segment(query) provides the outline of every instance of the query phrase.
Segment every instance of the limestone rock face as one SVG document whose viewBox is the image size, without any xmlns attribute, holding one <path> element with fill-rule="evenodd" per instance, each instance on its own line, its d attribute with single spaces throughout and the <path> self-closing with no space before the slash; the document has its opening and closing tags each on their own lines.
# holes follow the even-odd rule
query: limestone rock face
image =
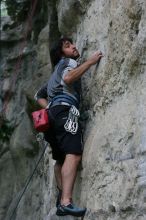
<svg viewBox="0 0 146 220">
<path fill-rule="evenodd" d="M 33 97 L 38 88 L 49 78 L 52 70 L 49 53 L 52 41 L 61 35 L 68 35 L 72 37 L 81 55 L 83 62 L 94 53 L 97 49 L 102 51 L 104 55 L 99 64 L 91 67 L 82 78 L 83 97 L 82 104 L 82 112 L 84 136 L 84 150 L 82 163 L 79 169 L 73 197 L 76 204 L 87 207 L 87 211 L 84 220 L 146 220 L 146 4 L 145 0 L 110 1 L 104 0 L 97 1 L 77 0 L 59 0 L 53 1 L 42 1 L 49 11 L 44 20 L 48 20 L 47 25 L 44 25 L 38 36 L 38 40 L 33 41 L 34 36 L 33 28 L 28 39 L 28 44 L 21 50 L 22 61 L 15 85 L 11 90 L 11 98 L 7 101 L 6 120 L 2 126 L 0 156 L 0 191 L 1 195 L 0 208 L 0 218 L 9 220 L 27 179 L 32 172 L 43 150 L 44 143 L 38 143 L 34 134 L 31 117 L 31 112 L 38 108 Z M 53 171 L 54 162 L 51 158 L 51 151 L 48 146 L 30 185 L 20 203 L 13 219 L 18 220 L 22 219 L 35 220 L 73 220 L 77 219 L 70 216 L 57 218 L 55 211 L 56 186 Z M 1 69 L 3 74 L 0 76 L 2 81 L 0 108 L 3 104 L 11 87 L 11 78 L 14 74 L 14 68 L 19 57 L 20 44 L 25 41 L 22 32 L 24 23 L 14 25 L 12 21 L 5 21 L 4 24 L 11 28 L 2 29 L 2 50 Z"/>
</svg>

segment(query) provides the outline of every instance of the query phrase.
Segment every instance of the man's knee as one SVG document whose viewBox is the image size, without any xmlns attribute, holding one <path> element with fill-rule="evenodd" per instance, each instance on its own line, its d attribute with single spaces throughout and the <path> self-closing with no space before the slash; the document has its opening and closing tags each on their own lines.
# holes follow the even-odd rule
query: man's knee
<svg viewBox="0 0 146 220">
<path fill-rule="evenodd" d="M 66 157 L 67 158 L 78 164 L 81 160 L 82 156 L 83 155 L 71 154 L 67 154 Z"/>
<path fill-rule="evenodd" d="M 79 163 L 81 161 L 82 155 L 75 155 L 75 160 Z"/>
</svg>

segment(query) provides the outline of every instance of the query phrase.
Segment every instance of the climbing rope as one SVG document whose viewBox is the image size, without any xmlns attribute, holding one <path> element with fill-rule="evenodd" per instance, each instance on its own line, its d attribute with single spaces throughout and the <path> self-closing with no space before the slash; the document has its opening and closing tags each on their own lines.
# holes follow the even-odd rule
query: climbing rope
<svg viewBox="0 0 146 220">
<path fill-rule="evenodd" d="M 31 180 L 32 180 L 33 177 L 35 172 L 36 171 L 41 160 L 45 152 L 46 148 L 48 144 L 47 142 L 46 142 L 41 153 L 39 158 L 35 166 L 33 171 L 29 177 L 28 177 L 24 186 L 22 192 L 19 197 L 16 205 L 12 212 L 11 217 L 10 215 L 10 220 L 12 220 L 14 215 L 15 214 L 19 204 L 21 200 L 29 185 Z M 37 137 L 37 141 L 42 141 L 43 144 L 43 140 L 42 137 L 38 136 L 41 134 L 38 134 Z"/>
<path fill-rule="evenodd" d="M 4 100 L 3 108 L 0 117 L 0 128 L 2 124 L 2 122 L 5 118 L 5 114 L 7 107 L 9 101 L 11 97 L 12 91 L 14 91 L 16 82 L 19 72 L 20 66 L 22 62 L 23 50 L 26 46 L 27 42 L 27 37 L 32 28 L 32 19 L 35 12 L 38 0 L 32 0 L 31 2 L 31 6 L 29 12 L 28 11 L 28 16 L 26 24 L 26 30 L 24 33 L 24 40 L 23 44 L 21 44 L 20 50 L 20 54 L 18 57 L 18 59 L 16 64 L 14 67 L 14 74 L 13 74 L 11 79 L 9 91 L 8 91 Z M 10 220 L 12 220 L 13 217 L 23 196 L 26 191 L 28 186 L 29 186 L 30 182 L 31 181 L 36 170 L 43 156 L 47 146 L 47 142 L 44 146 L 40 156 L 35 166 L 33 171 L 29 177 L 28 177 L 24 186 L 22 192 L 19 197 L 16 205 L 12 212 L 11 217 L 10 215 Z M 42 139 L 38 136 L 37 135 L 37 140 L 39 141 Z"/>
</svg>

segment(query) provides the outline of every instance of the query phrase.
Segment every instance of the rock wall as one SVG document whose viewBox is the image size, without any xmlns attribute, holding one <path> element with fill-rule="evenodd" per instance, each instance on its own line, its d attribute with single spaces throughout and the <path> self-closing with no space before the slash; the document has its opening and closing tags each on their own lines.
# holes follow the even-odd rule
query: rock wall
<svg viewBox="0 0 146 220">
<path fill-rule="evenodd" d="M 23 58 L 19 76 L 16 82 L 15 88 L 7 105 L 6 118 L 10 123 L 4 123 L 3 128 L 9 128 L 2 135 L 0 165 L 1 191 L 0 214 L 1 219 L 9 219 L 27 178 L 30 174 L 40 155 L 44 146 L 37 143 L 31 121 L 31 111 L 38 108 L 33 100 L 35 92 L 49 76 L 52 70 L 49 55 L 49 48 L 52 42 L 62 35 L 68 35 L 74 39 L 82 57 L 82 61 L 86 60 L 96 49 L 100 49 L 104 55 L 99 65 L 91 68 L 82 78 L 83 95 L 82 114 L 84 130 L 84 151 L 82 163 L 79 169 L 76 185 L 74 191 L 74 200 L 78 205 L 87 207 L 87 212 L 83 220 L 144 220 L 146 215 L 146 94 L 146 0 L 129 0 L 125 1 L 109 0 L 92 1 L 82 0 L 61 0 L 53 1 L 41 1 L 41 8 L 45 8 L 45 16 L 43 28 L 40 32 L 39 22 L 35 22 L 28 38 L 28 43 L 23 52 Z M 55 201 L 56 189 L 53 172 L 53 164 L 49 147 L 48 147 L 31 183 L 19 205 L 16 214 L 13 219 L 20 220 L 26 219 L 31 220 L 71 220 L 76 218 L 68 217 L 58 218 L 55 214 Z M 2 69 L 3 73 L 1 77 L 2 81 L 1 103 L 4 102 L 14 71 L 13 67 L 17 62 L 20 45 L 24 40 L 22 32 L 25 22 L 24 24 L 10 25 L 3 27 L 2 50 Z M 6 135 L 7 142 L 4 138 Z"/>
</svg>

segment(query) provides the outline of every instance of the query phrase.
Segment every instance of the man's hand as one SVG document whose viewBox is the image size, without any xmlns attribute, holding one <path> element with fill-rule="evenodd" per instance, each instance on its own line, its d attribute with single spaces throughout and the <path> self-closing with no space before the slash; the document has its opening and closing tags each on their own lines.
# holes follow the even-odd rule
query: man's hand
<svg viewBox="0 0 146 220">
<path fill-rule="evenodd" d="M 103 56 L 101 50 L 100 52 L 99 50 L 95 52 L 88 60 L 92 66 L 93 65 L 96 64 L 99 60 L 100 62 L 100 60 Z"/>
<path fill-rule="evenodd" d="M 38 103 L 42 108 L 46 108 L 48 105 L 48 101 L 47 100 L 43 98 L 39 98 L 37 101 Z"/>
</svg>

